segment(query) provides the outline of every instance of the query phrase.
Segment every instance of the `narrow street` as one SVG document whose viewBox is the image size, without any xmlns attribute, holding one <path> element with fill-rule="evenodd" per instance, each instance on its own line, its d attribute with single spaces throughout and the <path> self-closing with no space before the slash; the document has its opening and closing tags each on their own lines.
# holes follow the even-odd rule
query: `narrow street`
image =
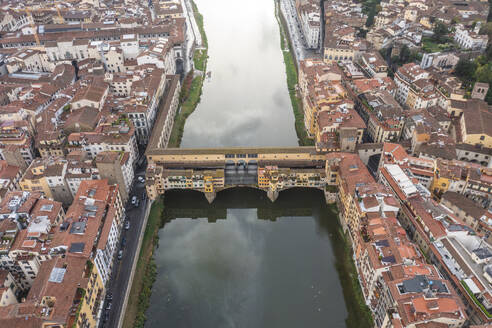
<svg viewBox="0 0 492 328">
<path fill-rule="evenodd" d="M 181 0 L 184 16 L 186 19 L 186 38 L 185 42 L 186 44 L 184 58 L 184 74 L 188 73 L 192 68 L 193 64 L 193 57 L 195 46 L 199 48 L 202 46 L 202 40 L 201 35 L 194 16 L 193 9 L 191 4 L 191 0 Z"/>
<path fill-rule="evenodd" d="M 146 196 L 144 183 L 137 182 L 137 176 L 143 176 L 145 171 L 145 167 L 140 167 L 135 170 L 135 178 L 132 192 L 129 200 L 126 206 L 126 218 L 130 223 L 130 228 L 127 230 L 123 227 L 120 240 L 120 247 L 123 251 L 123 256 L 121 260 L 115 257 L 112 277 L 107 286 L 107 294 L 112 294 L 112 302 L 106 300 L 101 318 L 99 327 L 111 327 L 115 328 L 119 326 L 119 322 L 127 288 L 130 288 L 129 280 L 134 260 L 139 260 L 136 253 L 139 236 L 143 227 L 144 218 L 148 200 Z M 136 195 L 140 202 L 138 208 L 131 204 L 131 196 Z M 126 244 L 122 247 L 121 241 L 124 237 Z M 111 308 L 107 311 L 108 303 L 111 303 Z"/>
<path fill-rule="evenodd" d="M 124 316 L 123 310 L 127 289 L 131 288 L 130 279 L 132 269 L 134 261 L 138 260 L 137 248 L 138 248 L 139 237 L 142 231 L 148 202 L 144 183 L 138 182 L 137 177 L 145 175 L 145 166 L 136 167 L 133 188 L 126 206 L 126 220 L 130 222 L 130 227 L 127 231 L 124 227 L 121 233 L 118 251 L 123 249 L 123 255 L 120 261 L 115 255 L 112 275 L 107 287 L 107 295 L 112 295 L 111 299 L 106 299 L 104 303 L 102 314 L 99 323 L 100 328 L 105 327 L 114 328 L 121 327 Z M 193 62 L 193 54 L 196 44 L 199 48 L 202 44 L 201 35 L 194 17 L 192 5 L 190 0 L 183 0 L 181 2 L 187 23 L 185 52 L 183 55 L 183 69 L 185 74 L 192 68 Z M 131 198 L 135 195 L 140 202 L 138 207 L 131 204 Z M 122 242 L 124 239 L 124 246 Z"/>
<path fill-rule="evenodd" d="M 294 51 L 294 56 L 297 62 L 298 62 L 307 58 L 320 58 L 318 50 L 314 49 L 310 49 L 306 48 L 306 44 L 304 38 L 293 0 L 280 0 L 280 9 L 287 22 L 287 28 Z"/>
</svg>

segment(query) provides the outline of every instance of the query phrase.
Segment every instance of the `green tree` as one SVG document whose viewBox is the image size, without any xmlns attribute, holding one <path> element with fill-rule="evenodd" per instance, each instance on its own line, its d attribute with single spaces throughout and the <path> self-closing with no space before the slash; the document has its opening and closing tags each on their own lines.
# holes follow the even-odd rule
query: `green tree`
<svg viewBox="0 0 492 328">
<path fill-rule="evenodd" d="M 486 60 L 490 61 L 491 59 L 492 61 L 492 44 L 489 43 L 487 47 L 485 52 L 485 56 Z"/>
<path fill-rule="evenodd" d="M 405 64 L 406 63 L 410 60 L 411 54 L 411 52 L 407 45 L 403 45 L 400 51 L 399 57 L 399 61 L 401 64 Z"/>
<path fill-rule="evenodd" d="M 488 22 L 492 21 L 492 0 L 487 1 L 489 2 L 489 11 L 487 19 L 487 23 Z"/>
<path fill-rule="evenodd" d="M 492 89 L 489 88 L 489 89 L 486 95 L 485 100 L 489 105 L 492 105 Z"/>
<path fill-rule="evenodd" d="M 491 83 L 492 81 L 492 64 L 488 63 L 484 65 L 479 65 L 476 69 L 474 76 L 476 80 L 480 82 Z"/>
<path fill-rule="evenodd" d="M 487 35 L 489 36 L 489 40 L 492 36 L 492 22 L 487 22 L 486 24 L 482 26 L 478 34 Z"/>
<path fill-rule="evenodd" d="M 366 21 L 366 27 L 368 27 L 372 26 L 374 22 L 374 18 L 376 14 L 376 9 L 373 7 L 372 7 L 369 12 L 368 17 Z"/>
<path fill-rule="evenodd" d="M 460 59 L 458 63 L 455 68 L 455 75 L 459 77 L 460 79 L 469 83 L 473 81 L 474 74 L 477 67 L 476 63 L 469 60 L 464 59 Z"/>
<path fill-rule="evenodd" d="M 434 35 L 433 33 L 432 39 L 437 42 L 440 43 L 446 43 L 445 38 L 448 34 L 449 32 L 448 28 L 445 24 L 440 21 L 437 21 L 433 29 Z"/>
</svg>

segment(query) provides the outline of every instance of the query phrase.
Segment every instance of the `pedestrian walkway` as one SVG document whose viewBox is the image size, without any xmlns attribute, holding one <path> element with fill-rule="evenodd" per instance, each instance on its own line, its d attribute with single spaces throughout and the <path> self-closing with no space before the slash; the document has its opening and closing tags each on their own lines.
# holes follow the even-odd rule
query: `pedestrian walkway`
<svg viewBox="0 0 492 328">
<path fill-rule="evenodd" d="M 188 22 L 187 26 L 191 26 L 191 31 L 193 34 L 196 46 L 198 47 L 202 47 L 203 43 L 200 31 L 196 22 L 193 10 L 191 3 L 191 0 L 182 0 L 183 4 L 182 6 L 184 11 L 185 17 L 186 17 Z"/>
</svg>

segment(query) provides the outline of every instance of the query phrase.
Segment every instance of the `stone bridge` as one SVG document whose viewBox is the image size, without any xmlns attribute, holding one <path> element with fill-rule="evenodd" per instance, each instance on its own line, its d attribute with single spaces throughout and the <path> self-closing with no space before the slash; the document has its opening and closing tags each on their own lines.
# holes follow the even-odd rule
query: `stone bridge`
<svg viewBox="0 0 492 328">
<path fill-rule="evenodd" d="M 280 191 L 296 187 L 306 187 L 322 189 L 325 187 L 325 169 L 326 155 L 318 153 L 314 147 L 293 147 L 263 148 L 208 148 L 190 149 L 182 148 L 152 149 L 145 152 L 149 163 L 146 174 L 146 187 L 149 197 L 153 199 L 171 189 L 190 189 L 199 191 L 204 193 L 208 201 L 212 202 L 219 191 L 229 188 L 240 186 L 246 186 L 260 189 L 266 191 L 269 198 L 273 201 L 277 198 Z"/>
</svg>

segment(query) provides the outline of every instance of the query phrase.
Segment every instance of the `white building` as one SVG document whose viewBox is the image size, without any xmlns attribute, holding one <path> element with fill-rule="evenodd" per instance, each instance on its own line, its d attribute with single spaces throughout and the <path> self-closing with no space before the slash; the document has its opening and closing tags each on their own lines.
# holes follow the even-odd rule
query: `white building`
<svg viewBox="0 0 492 328">
<path fill-rule="evenodd" d="M 480 24 L 477 24 L 478 28 L 477 27 L 472 31 L 468 30 L 461 25 L 456 26 L 456 31 L 454 37 L 455 42 L 458 43 L 461 48 L 466 49 L 476 50 L 483 51 L 487 48 L 488 36 L 486 35 L 482 35 L 478 34 L 479 30 Z"/>
<path fill-rule="evenodd" d="M 319 2 L 312 1 L 298 6 L 298 15 L 300 19 L 302 31 L 308 48 L 317 49 L 320 43 L 320 28 L 321 24 L 320 21 L 321 12 Z"/>
<path fill-rule="evenodd" d="M 164 38 L 160 38 L 155 45 L 148 50 L 143 52 L 137 56 L 137 65 L 154 64 L 159 68 L 164 69 L 166 74 L 175 74 L 176 70 L 175 58 L 172 49 L 172 45 L 169 40 Z"/>
<path fill-rule="evenodd" d="M 401 104 L 405 104 L 407 101 L 408 94 L 410 86 L 416 81 L 422 79 L 429 79 L 429 73 L 424 70 L 418 65 L 414 63 L 408 63 L 399 68 L 395 75 L 394 80 L 397 86 L 396 100 Z"/>
</svg>

